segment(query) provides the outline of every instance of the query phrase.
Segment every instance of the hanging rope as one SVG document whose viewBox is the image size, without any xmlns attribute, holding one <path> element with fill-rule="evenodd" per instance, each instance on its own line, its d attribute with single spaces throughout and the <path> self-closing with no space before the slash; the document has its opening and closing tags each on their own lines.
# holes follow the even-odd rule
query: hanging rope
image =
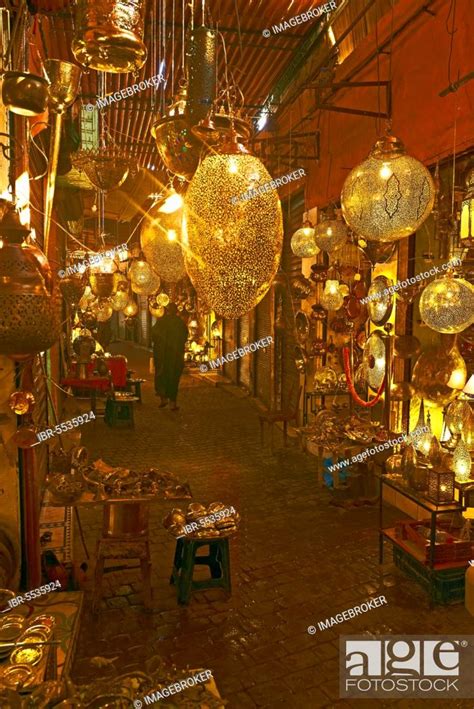
<svg viewBox="0 0 474 709">
<path fill-rule="evenodd" d="M 385 375 L 381 385 L 374 399 L 367 402 L 360 398 L 355 389 L 353 381 L 350 363 L 350 351 L 348 347 L 343 347 L 343 359 L 345 372 L 349 391 L 354 401 L 359 405 L 368 408 L 375 406 L 379 401 L 384 391 L 386 382 L 386 375 Z"/>
</svg>

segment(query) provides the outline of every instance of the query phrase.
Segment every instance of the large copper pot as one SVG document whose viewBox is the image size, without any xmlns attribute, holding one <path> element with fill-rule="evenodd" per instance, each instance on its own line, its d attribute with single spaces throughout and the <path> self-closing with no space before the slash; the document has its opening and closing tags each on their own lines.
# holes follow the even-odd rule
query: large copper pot
<svg viewBox="0 0 474 709">
<path fill-rule="evenodd" d="M 25 116 L 33 116 L 41 114 L 46 110 L 48 99 L 48 81 L 40 76 L 24 72 L 12 71 L 8 71 L 3 74 L 2 89 L 2 100 L 6 108 L 17 114 Z"/>
<path fill-rule="evenodd" d="M 137 72 L 146 61 L 147 51 L 143 39 L 143 20 L 144 0 L 78 0 L 76 12 L 76 29 L 72 45 L 72 50 L 77 61 L 89 68 L 115 73 Z"/>
</svg>

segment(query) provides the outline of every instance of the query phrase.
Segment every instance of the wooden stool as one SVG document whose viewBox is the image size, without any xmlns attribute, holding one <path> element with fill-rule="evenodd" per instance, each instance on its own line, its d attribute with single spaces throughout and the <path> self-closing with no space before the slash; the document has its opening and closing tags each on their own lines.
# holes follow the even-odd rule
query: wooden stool
<svg viewBox="0 0 474 709">
<path fill-rule="evenodd" d="M 138 559 L 144 584 L 144 601 L 146 607 L 150 607 L 152 598 L 151 591 L 151 562 L 149 542 L 148 516 L 149 512 L 148 507 L 139 503 L 110 503 L 104 505 L 102 537 L 97 541 L 95 575 L 92 611 L 97 613 L 102 595 L 102 587 L 103 575 L 106 571 L 105 562 L 109 559 L 117 560 L 122 559 Z"/>
<path fill-rule="evenodd" d="M 184 538 L 177 540 L 172 574 L 170 580 L 170 584 L 176 584 L 178 603 L 188 604 L 193 589 L 201 590 L 218 587 L 222 587 L 230 594 L 231 588 L 229 540 L 225 538 L 201 539 L 197 540 Z M 211 578 L 206 580 L 198 581 L 193 581 L 194 566 L 201 564 L 209 566 Z M 209 556 L 197 556 L 197 551 L 200 547 L 209 545 Z"/>
<path fill-rule="evenodd" d="M 118 399 L 110 397 L 107 401 L 104 420 L 110 427 L 123 427 L 134 428 L 134 415 L 133 404 L 138 399 Z"/>
</svg>

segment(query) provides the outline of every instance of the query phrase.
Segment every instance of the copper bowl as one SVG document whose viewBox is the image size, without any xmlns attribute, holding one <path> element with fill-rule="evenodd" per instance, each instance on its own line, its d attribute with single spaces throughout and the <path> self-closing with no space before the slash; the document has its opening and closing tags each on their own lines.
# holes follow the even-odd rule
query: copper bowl
<svg viewBox="0 0 474 709">
<path fill-rule="evenodd" d="M 46 110 L 49 94 L 48 89 L 49 85 L 47 80 L 39 76 L 25 72 L 8 71 L 3 74 L 2 91 L 2 100 L 6 108 L 17 114 L 25 116 L 33 116 L 41 114 Z"/>
</svg>

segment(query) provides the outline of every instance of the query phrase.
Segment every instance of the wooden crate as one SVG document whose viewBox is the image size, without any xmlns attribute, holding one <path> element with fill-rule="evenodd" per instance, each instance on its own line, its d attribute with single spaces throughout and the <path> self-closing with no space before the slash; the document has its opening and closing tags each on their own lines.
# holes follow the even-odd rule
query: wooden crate
<svg viewBox="0 0 474 709">
<path fill-rule="evenodd" d="M 470 541 L 461 540 L 448 531 L 450 541 L 441 543 L 437 541 L 434 545 L 434 563 L 439 563 L 455 561 L 467 561 L 473 557 L 472 545 Z M 424 552 L 425 562 L 428 562 L 430 558 L 430 540 L 425 538 L 420 532 L 420 528 L 430 529 L 430 520 L 422 520 L 420 521 L 408 521 L 400 522 L 397 526 L 400 534 L 400 538 L 408 540 L 416 545 L 420 550 Z M 438 523 L 437 530 L 442 529 L 442 525 Z"/>
</svg>

